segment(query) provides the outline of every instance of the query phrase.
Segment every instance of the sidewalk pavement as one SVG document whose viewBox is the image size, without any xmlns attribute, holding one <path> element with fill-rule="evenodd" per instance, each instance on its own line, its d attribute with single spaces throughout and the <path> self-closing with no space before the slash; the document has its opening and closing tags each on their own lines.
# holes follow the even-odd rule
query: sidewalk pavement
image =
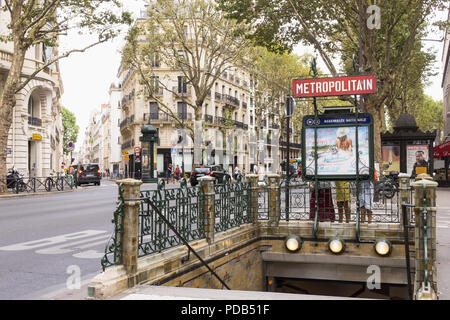
<svg viewBox="0 0 450 320">
<path fill-rule="evenodd" d="M 48 191 L 28 192 L 21 192 L 17 194 L 11 192 L 0 194 L 0 199 L 17 198 L 32 196 L 47 195 L 55 194 L 72 192 L 76 190 L 76 188 L 70 189 L 70 187 L 67 188 L 69 189 L 62 191 L 52 191 L 48 192 Z"/>
</svg>

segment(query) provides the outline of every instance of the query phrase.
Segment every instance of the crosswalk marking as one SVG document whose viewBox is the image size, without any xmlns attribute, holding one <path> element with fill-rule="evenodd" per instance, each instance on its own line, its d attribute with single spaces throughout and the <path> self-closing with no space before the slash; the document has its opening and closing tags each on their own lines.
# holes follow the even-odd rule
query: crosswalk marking
<svg viewBox="0 0 450 320">
<path fill-rule="evenodd" d="M 85 238 L 97 235 L 107 233 L 103 230 L 87 230 L 79 232 L 67 234 L 31 241 L 0 247 L 0 251 L 18 251 L 29 250 L 43 247 L 62 243 L 78 239 Z"/>
<path fill-rule="evenodd" d="M 69 242 L 69 243 L 57 246 L 53 246 L 48 248 L 42 249 L 35 251 L 36 253 L 41 254 L 62 254 L 71 252 L 75 249 L 87 247 L 102 244 L 104 244 L 106 239 L 109 238 L 109 235 L 102 235 L 102 236 L 83 240 L 74 242 Z M 84 246 L 78 246 L 73 249 L 63 249 L 69 247 L 73 247 L 79 244 L 81 244 L 89 242 L 96 240 L 100 240 L 101 239 L 103 240 L 95 242 Z"/>
<path fill-rule="evenodd" d="M 73 257 L 84 259 L 98 259 L 103 257 L 104 256 L 104 252 L 98 252 L 95 250 L 87 250 L 73 255 Z"/>
</svg>

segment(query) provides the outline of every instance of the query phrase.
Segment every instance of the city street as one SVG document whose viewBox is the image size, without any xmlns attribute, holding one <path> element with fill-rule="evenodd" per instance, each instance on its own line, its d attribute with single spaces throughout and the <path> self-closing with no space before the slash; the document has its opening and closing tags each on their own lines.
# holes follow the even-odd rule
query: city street
<svg viewBox="0 0 450 320">
<path fill-rule="evenodd" d="M 7 199 L 0 199 L 0 299 L 36 299 L 40 295 L 58 287 L 65 288 L 67 279 L 76 273 L 68 266 L 79 266 L 79 274 L 83 280 L 101 271 L 100 260 L 113 229 L 111 221 L 113 212 L 116 206 L 115 201 L 117 197 L 117 186 L 114 182 L 103 179 L 101 187 L 90 185 L 79 188 L 73 192 Z"/>
<path fill-rule="evenodd" d="M 62 294 L 64 299 L 74 295 L 78 298 L 85 298 L 88 290 L 84 287 L 67 290 L 66 282 L 73 283 L 74 276 L 79 275 L 82 283 L 88 283 L 90 279 L 101 271 L 101 259 L 114 227 L 112 220 L 117 198 L 117 184 L 113 181 L 103 179 L 100 186 L 84 185 L 72 192 L 38 195 L 0 200 L 0 299 L 28 299 L 57 298 L 55 294 Z M 154 189 L 156 185 L 143 185 L 142 190 Z M 170 184 L 166 188 L 173 188 L 179 184 Z"/>
<path fill-rule="evenodd" d="M 79 188 L 73 192 L 6 199 L 0 199 L 0 299 L 84 299 L 87 295 L 87 282 L 101 271 L 100 261 L 104 253 L 104 249 L 113 231 L 112 216 L 116 206 L 117 188 L 115 182 L 103 179 L 101 186 L 90 185 Z M 441 299 L 450 299 L 450 283 L 446 276 L 450 270 L 450 196 L 450 189 L 440 188 L 438 192 L 437 237 L 437 252 L 438 286 Z M 71 287 L 75 276 L 81 277 L 81 288 Z M 156 185 L 143 185 L 141 189 L 153 189 Z M 178 184 L 170 184 L 168 188 L 178 187 Z"/>
</svg>

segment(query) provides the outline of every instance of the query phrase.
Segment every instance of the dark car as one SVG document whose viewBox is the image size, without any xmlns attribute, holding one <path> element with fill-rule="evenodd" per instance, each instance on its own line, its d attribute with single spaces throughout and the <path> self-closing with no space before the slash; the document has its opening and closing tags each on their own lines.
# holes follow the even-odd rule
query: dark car
<svg viewBox="0 0 450 320">
<path fill-rule="evenodd" d="M 79 187 L 82 184 L 86 184 L 93 183 L 96 185 L 100 185 L 101 177 L 101 172 L 99 167 L 98 164 L 81 164 L 77 166 L 77 183 Z"/>
<path fill-rule="evenodd" d="M 223 183 L 225 178 L 226 179 L 230 179 L 231 178 L 229 174 L 220 166 L 200 166 L 202 167 L 197 167 L 191 172 L 190 181 L 191 186 L 195 186 L 199 183 L 198 178 L 208 175 L 215 178 L 215 183 Z"/>
</svg>

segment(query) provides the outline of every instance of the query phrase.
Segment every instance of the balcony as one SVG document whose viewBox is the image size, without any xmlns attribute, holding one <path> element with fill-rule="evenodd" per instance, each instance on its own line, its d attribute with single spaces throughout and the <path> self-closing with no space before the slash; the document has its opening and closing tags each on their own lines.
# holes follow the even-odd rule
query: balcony
<svg viewBox="0 0 450 320">
<path fill-rule="evenodd" d="M 214 123 L 219 126 L 224 126 L 226 122 L 226 119 L 222 117 L 216 116 L 215 115 Z"/>
<path fill-rule="evenodd" d="M 205 114 L 204 117 L 206 123 L 213 124 L 214 122 L 214 117 L 211 115 L 209 115 Z"/>
<path fill-rule="evenodd" d="M 42 120 L 39 118 L 37 118 L 29 116 L 28 119 L 28 124 L 34 126 L 38 127 L 42 127 Z"/>
<path fill-rule="evenodd" d="M 127 126 L 128 125 L 134 123 L 134 115 L 130 115 L 132 116 L 128 117 L 121 122 L 120 124 L 120 128 L 121 130 Z"/>
<path fill-rule="evenodd" d="M 148 96 L 151 97 L 159 96 L 163 96 L 164 90 L 162 87 L 157 87 L 159 88 L 154 88 L 148 91 Z"/>
<path fill-rule="evenodd" d="M 176 98 L 178 98 L 186 96 L 190 96 L 191 94 L 191 87 L 188 86 L 184 92 L 182 91 L 184 90 L 177 90 L 179 89 L 178 86 L 174 86 L 173 88 L 172 86 L 172 95 Z"/>
<path fill-rule="evenodd" d="M 244 128 L 244 124 L 243 123 L 238 121 L 234 121 L 234 126 L 237 128 L 243 129 Z"/>
<path fill-rule="evenodd" d="M 122 101 L 121 99 L 121 104 L 122 106 L 131 100 L 132 100 L 135 94 L 135 90 L 134 89 L 128 94 L 123 96 Z"/>
<path fill-rule="evenodd" d="M 218 100 L 223 102 L 227 105 L 230 106 L 234 106 L 239 107 L 240 103 L 239 99 L 236 98 L 230 95 L 225 94 L 221 94 L 217 92 L 215 92 L 215 100 Z"/>
<path fill-rule="evenodd" d="M 150 116 L 150 121 L 151 123 L 156 122 L 174 122 L 175 120 L 174 118 L 163 112 L 156 112 L 154 113 L 145 113 L 143 117 L 143 122 L 148 122 L 149 118 L 149 114 Z M 188 121 L 192 121 L 192 113 L 188 113 L 184 114 L 184 120 Z M 183 120 L 183 118 L 182 113 L 178 114 L 179 119 Z"/>
<path fill-rule="evenodd" d="M 270 127 L 270 128 L 275 129 L 279 129 L 280 127 L 278 124 L 272 123 Z"/>
<path fill-rule="evenodd" d="M 296 148 L 301 149 L 301 144 L 299 143 L 295 143 L 291 142 L 290 144 L 290 148 Z M 287 142 L 285 141 L 281 141 L 280 144 L 280 146 L 285 147 L 287 147 Z"/>
<path fill-rule="evenodd" d="M 130 140 L 129 140 L 122 144 L 121 148 L 122 150 L 132 148 L 130 147 L 134 146 L 134 139 Z"/>
</svg>

